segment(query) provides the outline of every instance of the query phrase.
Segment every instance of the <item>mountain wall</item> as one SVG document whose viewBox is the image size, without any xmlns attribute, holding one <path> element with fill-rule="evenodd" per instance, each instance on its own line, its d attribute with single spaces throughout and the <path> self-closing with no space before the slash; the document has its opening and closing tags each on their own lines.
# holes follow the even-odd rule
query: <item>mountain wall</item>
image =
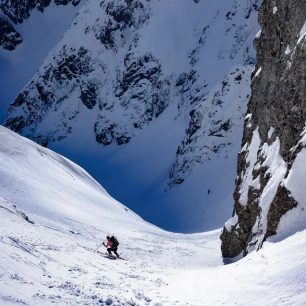
<svg viewBox="0 0 306 306">
<path fill-rule="evenodd" d="M 155 224 L 177 231 L 196 231 L 220 226 L 226 216 L 230 215 L 231 201 L 230 197 L 235 174 L 233 161 L 239 149 L 244 115 L 250 94 L 250 76 L 255 64 L 255 53 L 251 42 L 258 31 L 257 12 L 260 0 L 204 1 L 183 1 L 109 0 L 104 1 L 88 1 L 80 8 L 76 17 L 62 39 L 49 54 L 38 71 L 18 95 L 11 104 L 5 121 L 7 127 L 46 146 L 50 147 L 70 157 L 87 169 L 108 189 L 111 194 Z"/>
<path fill-rule="evenodd" d="M 222 243 L 222 252 L 224 257 L 234 257 L 242 253 L 246 254 L 252 250 L 261 248 L 263 242 L 267 239 L 277 240 L 304 228 L 306 224 L 305 210 L 306 206 L 305 181 L 306 177 L 305 167 L 306 163 L 305 137 L 306 105 L 306 89 L 305 85 L 306 77 L 306 1 L 272 1 L 264 0 L 259 15 L 259 22 L 262 29 L 255 41 L 257 56 L 256 70 L 253 74 L 252 85 L 252 94 L 245 119 L 242 147 L 238 157 L 236 187 L 234 195 L 235 203 L 233 217 L 226 223 L 221 237 Z"/>
</svg>

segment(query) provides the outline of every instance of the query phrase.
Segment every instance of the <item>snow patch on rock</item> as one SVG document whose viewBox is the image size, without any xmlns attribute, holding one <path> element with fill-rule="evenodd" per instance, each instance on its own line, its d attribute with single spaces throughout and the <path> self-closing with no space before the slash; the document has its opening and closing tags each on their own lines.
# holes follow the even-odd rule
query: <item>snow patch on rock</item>
<svg viewBox="0 0 306 306">
<path fill-rule="evenodd" d="M 258 247 L 262 245 L 267 229 L 267 219 L 268 213 L 270 209 L 271 204 L 276 194 L 277 190 L 285 175 L 287 170 L 287 165 L 283 159 L 280 153 L 280 143 L 278 137 L 270 146 L 266 143 L 261 147 L 260 156 L 265 160 L 261 163 L 261 167 L 267 168 L 265 173 L 265 177 L 268 178 L 268 182 L 262 191 L 261 195 L 259 199 L 260 215 L 257 219 L 256 223 L 253 227 L 252 231 L 255 235 L 256 245 Z M 252 241 L 249 245 L 253 245 Z"/>
<path fill-rule="evenodd" d="M 249 186 L 254 179 L 252 173 L 255 165 L 257 161 L 257 156 L 261 141 L 259 135 L 258 128 L 255 129 L 253 133 L 252 139 L 250 144 L 246 150 L 246 158 L 248 167 L 247 168 L 243 175 L 241 187 L 240 192 L 240 203 L 245 206 L 247 205 L 248 195 Z"/>
</svg>

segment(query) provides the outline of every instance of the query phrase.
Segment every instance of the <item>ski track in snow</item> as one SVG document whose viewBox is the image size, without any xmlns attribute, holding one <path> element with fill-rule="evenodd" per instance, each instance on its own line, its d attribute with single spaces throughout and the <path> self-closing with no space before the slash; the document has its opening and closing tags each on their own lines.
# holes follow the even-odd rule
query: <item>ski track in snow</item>
<svg viewBox="0 0 306 306">
<path fill-rule="evenodd" d="M 4 128 L 0 127 L 0 288 L 0 305 L 111 305 L 115 306 L 130 305 L 148 305 L 152 306 L 171 305 L 190 305 L 194 306 L 215 305 L 305 305 L 306 297 L 306 229 L 280 242 L 266 242 L 260 252 L 254 252 L 237 262 L 225 265 L 222 260 L 220 249 L 219 230 L 198 234 L 176 234 L 164 231 L 144 221 L 108 195 L 106 191 L 80 167 L 59 155 L 28 140 Z M 111 260 L 94 251 L 109 232 L 115 233 L 120 242 L 119 252 L 125 260 Z M 101 247 L 101 252 L 106 251 Z"/>
<path fill-rule="evenodd" d="M 3 220 L 0 226 L 1 237 L 0 241 L 2 253 L 0 261 L 0 301 L 5 304 L 16 303 L 35 305 L 63 304 L 74 305 L 156 305 L 168 302 L 162 294 L 162 288 L 168 285 L 179 269 L 196 268 L 200 262 L 206 262 L 201 241 L 201 235 L 190 236 L 190 242 L 185 236 L 165 233 L 156 229 L 152 231 L 136 230 L 127 234 L 126 238 L 122 240 L 118 252 L 127 260 L 110 260 L 94 252 L 97 243 L 104 239 L 103 230 L 81 223 L 73 223 L 61 226 L 59 231 L 58 227 L 46 226 L 46 220 L 35 216 L 30 217 L 36 224 L 30 224 L 19 215 L 10 211 L 12 205 L 1 202 L 1 216 Z M 189 260 L 196 257 L 201 258 L 200 261 Z M 214 245 L 216 241 L 207 241 L 208 244 Z M 210 265 L 217 265 L 214 258 Z M 210 253 L 216 248 L 210 246 Z M 212 237 L 218 236 L 216 232 Z M 101 252 L 106 251 L 101 247 Z"/>
<path fill-rule="evenodd" d="M 306 251 L 305 241 L 306 237 L 305 231 L 277 244 L 267 243 L 264 249 L 230 265 L 223 265 L 220 252 L 219 230 L 202 234 L 184 235 L 168 233 L 155 228 L 148 228 L 129 230 L 121 241 L 118 253 L 127 260 L 110 260 L 93 251 L 104 237 L 102 224 L 100 229 L 89 225 L 77 222 L 50 225 L 49 221 L 34 215 L 28 216 L 35 224 L 28 222 L 13 210 L 10 203 L 1 201 L 0 213 L 1 217 L 0 232 L 1 257 L 0 262 L 0 305 L 30 305 L 205 305 L 305 305 L 306 295 L 306 261 L 304 255 Z M 300 250 L 294 255 L 291 250 Z M 99 249 L 104 252 L 103 247 Z"/>
</svg>

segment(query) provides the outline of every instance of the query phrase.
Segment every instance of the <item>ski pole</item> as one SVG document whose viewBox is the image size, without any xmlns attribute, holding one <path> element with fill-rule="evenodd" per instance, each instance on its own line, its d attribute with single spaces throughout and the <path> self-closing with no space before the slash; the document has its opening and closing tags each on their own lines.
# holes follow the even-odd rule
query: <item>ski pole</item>
<svg viewBox="0 0 306 306">
<path fill-rule="evenodd" d="M 103 244 L 104 246 L 104 242 L 100 245 L 99 246 L 94 252 L 96 252 Z"/>
</svg>

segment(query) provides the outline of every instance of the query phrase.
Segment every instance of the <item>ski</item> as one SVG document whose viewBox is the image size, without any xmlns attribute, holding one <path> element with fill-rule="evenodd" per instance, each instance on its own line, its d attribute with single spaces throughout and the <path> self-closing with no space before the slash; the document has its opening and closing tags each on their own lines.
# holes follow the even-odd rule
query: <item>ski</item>
<svg viewBox="0 0 306 306">
<path fill-rule="evenodd" d="M 120 256 L 119 257 L 112 255 L 111 255 L 107 253 L 99 252 L 101 251 L 95 251 L 105 258 L 106 258 L 114 260 L 118 259 L 125 260 L 126 260 L 126 259 Z"/>
</svg>

